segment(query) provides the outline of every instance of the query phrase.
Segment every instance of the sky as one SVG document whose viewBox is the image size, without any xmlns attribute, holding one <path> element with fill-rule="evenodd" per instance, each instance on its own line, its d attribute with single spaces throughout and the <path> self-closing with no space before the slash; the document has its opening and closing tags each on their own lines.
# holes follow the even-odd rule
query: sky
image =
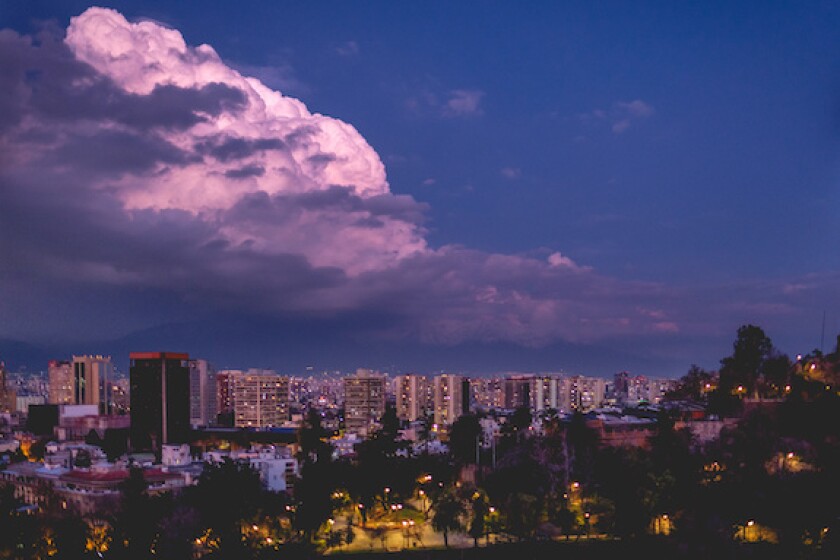
<svg viewBox="0 0 840 560">
<path fill-rule="evenodd" d="M 99 4 L 5 0 L 0 15 L 0 360 L 37 370 L 46 356 L 84 352 L 111 353 L 124 362 L 129 350 L 170 349 L 210 358 L 220 367 L 271 367 L 293 374 L 309 364 L 317 369 L 369 367 L 401 371 L 562 371 L 608 376 L 619 371 L 678 377 L 693 363 L 712 369 L 729 353 L 739 325 L 760 324 L 783 353 L 831 350 L 840 327 L 840 198 L 838 150 L 840 123 L 840 4 L 833 2 L 576 3 L 322 2 L 107 2 Z"/>
</svg>

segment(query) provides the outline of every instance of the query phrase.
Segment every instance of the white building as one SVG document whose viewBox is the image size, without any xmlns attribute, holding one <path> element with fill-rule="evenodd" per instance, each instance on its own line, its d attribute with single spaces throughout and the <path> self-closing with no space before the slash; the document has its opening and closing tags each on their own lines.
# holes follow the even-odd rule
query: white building
<svg viewBox="0 0 840 560">
<path fill-rule="evenodd" d="M 236 461 L 244 462 L 252 466 L 259 474 L 262 481 L 268 490 L 275 492 L 285 491 L 292 492 L 294 487 L 294 480 L 299 474 L 298 462 L 291 454 L 290 450 L 286 447 L 265 446 L 261 447 L 253 447 L 248 450 L 238 450 L 230 452 L 218 451 L 211 451 L 204 454 L 204 461 L 217 463 L 224 461 L 226 457 Z"/>
</svg>

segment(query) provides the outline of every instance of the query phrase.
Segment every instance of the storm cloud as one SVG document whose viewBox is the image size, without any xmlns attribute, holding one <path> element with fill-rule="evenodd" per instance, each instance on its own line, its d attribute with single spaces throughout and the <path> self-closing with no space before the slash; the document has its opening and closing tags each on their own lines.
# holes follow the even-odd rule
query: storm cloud
<svg viewBox="0 0 840 560">
<path fill-rule="evenodd" d="M 559 341 L 588 342 L 623 336 L 667 335 L 683 332 L 680 292 L 652 282 L 627 282 L 603 275 L 553 248 L 522 255 L 493 254 L 454 245 L 434 247 L 427 241 L 426 206 L 410 197 L 391 193 L 380 156 L 350 124 L 309 111 L 302 102 L 273 90 L 227 66 L 209 45 L 190 47 L 178 31 L 150 22 L 131 23 L 114 10 L 92 8 L 72 20 L 65 37 L 20 35 L 8 30 L 0 31 L 0 249 L 5 258 L 0 274 L 3 298 L 38 299 L 26 290 L 59 290 L 69 285 L 82 285 L 91 290 L 154 290 L 198 308 L 229 309 L 261 316 L 323 317 L 352 315 L 358 321 L 352 326 L 384 340 L 411 339 L 433 344 L 498 341 L 536 348 Z M 449 105 L 457 114 L 478 113 L 481 95 L 459 93 Z M 20 309 L 10 304 L 0 310 L 8 334 L 13 334 Z"/>
</svg>

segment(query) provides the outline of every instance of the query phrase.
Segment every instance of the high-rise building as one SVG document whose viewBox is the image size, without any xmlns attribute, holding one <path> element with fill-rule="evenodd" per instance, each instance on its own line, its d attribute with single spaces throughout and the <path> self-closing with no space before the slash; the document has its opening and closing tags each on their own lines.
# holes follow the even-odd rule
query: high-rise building
<svg viewBox="0 0 840 560">
<path fill-rule="evenodd" d="M 510 375 L 505 378 L 504 383 L 504 409 L 513 410 L 522 407 L 531 407 L 532 391 L 534 383 L 534 375 Z"/>
<path fill-rule="evenodd" d="M 385 412 L 385 380 L 384 376 L 366 369 L 358 369 L 355 375 L 344 377 L 345 427 L 347 431 L 362 434 L 368 434 Z"/>
<path fill-rule="evenodd" d="M 246 372 L 233 374 L 231 379 L 234 395 L 234 421 L 236 427 L 247 428 L 261 428 L 278 427 L 289 419 L 289 378 L 278 374 L 271 370 L 259 370 L 253 369 Z"/>
<path fill-rule="evenodd" d="M 216 415 L 223 414 L 233 414 L 234 406 L 234 398 L 232 381 L 235 375 L 243 373 L 241 370 L 222 370 L 216 373 L 216 388 L 217 392 L 216 401 L 217 408 Z"/>
<path fill-rule="evenodd" d="M 189 361 L 190 375 L 190 424 L 194 427 L 205 427 L 215 423 L 217 405 L 216 401 L 217 397 L 216 375 L 215 368 L 205 359 L 194 359 Z"/>
<path fill-rule="evenodd" d="M 627 371 L 617 372 L 614 376 L 613 394 L 617 403 L 622 404 L 628 401 L 629 393 L 629 385 L 630 375 Z"/>
<path fill-rule="evenodd" d="M 7 378 L 5 365 L 4 361 L 0 361 L 0 412 L 9 412 L 13 409 L 10 392 L 7 385 Z"/>
<path fill-rule="evenodd" d="M 558 388 L 558 407 L 560 411 L 565 412 L 577 411 L 586 412 L 603 404 L 606 394 L 606 380 L 601 378 L 587 377 L 577 375 L 561 379 Z"/>
<path fill-rule="evenodd" d="M 460 376 L 449 374 L 441 374 L 434 377 L 434 423 L 441 427 L 450 425 L 459 417 L 463 414 L 462 379 Z"/>
<path fill-rule="evenodd" d="M 70 361 L 64 360 L 49 360 L 48 365 L 49 390 L 48 392 L 50 404 L 75 404 L 75 398 L 73 366 Z"/>
<path fill-rule="evenodd" d="M 159 455 L 164 444 L 185 443 L 189 437 L 190 425 L 190 384 L 189 355 L 185 353 L 159 352 L 131 352 L 130 357 L 130 383 L 131 421 L 130 430 L 131 446 L 134 451 L 153 451 Z"/>
<path fill-rule="evenodd" d="M 471 379 L 471 391 L 474 398 L 475 405 L 482 410 L 495 410 L 503 408 L 504 398 L 504 385 L 503 380 L 497 377 L 490 378 L 475 378 Z"/>
<path fill-rule="evenodd" d="M 83 356 L 73 356 L 72 362 L 73 374 L 73 404 L 93 404 L 99 406 L 100 414 L 109 414 L 111 410 L 112 398 L 112 385 L 114 377 L 114 369 L 110 356 L 99 356 L 87 355 Z"/>
<path fill-rule="evenodd" d="M 466 377 L 461 377 L 461 395 L 462 399 L 461 412 L 463 414 L 469 414 L 473 408 L 474 402 L 473 397 L 472 399 L 471 383 L 470 379 Z"/>
<path fill-rule="evenodd" d="M 558 409 L 558 379 L 550 375 L 539 375 L 534 380 L 534 389 L 531 396 L 532 404 L 532 409 L 536 412 L 551 409 L 555 410 Z"/>
<path fill-rule="evenodd" d="M 416 374 L 409 374 L 396 377 L 396 385 L 395 389 L 396 403 L 396 410 L 398 418 L 412 422 L 420 418 L 424 417 L 429 408 L 429 392 L 428 379 L 424 376 Z"/>
</svg>

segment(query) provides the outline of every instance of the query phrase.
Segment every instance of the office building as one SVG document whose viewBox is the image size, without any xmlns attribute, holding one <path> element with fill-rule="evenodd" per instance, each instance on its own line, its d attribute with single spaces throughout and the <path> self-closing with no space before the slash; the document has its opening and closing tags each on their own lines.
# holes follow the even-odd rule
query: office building
<svg viewBox="0 0 840 560">
<path fill-rule="evenodd" d="M 217 404 L 216 372 L 212 365 L 205 359 L 195 359 L 189 361 L 190 377 L 190 424 L 194 427 L 205 427 L 215 423 Z"/>
<path fill-rule="evenodd" d="M 462 377 L 450 374 L 435 375 L 434 382 L 434 422 L 440 427 L 450 426 L 455 420 L 463 414 Z"/>
<path fill-rule="evenodd" d="M 164 444 L 185 443 L 189 437 L 190 427 L 190 382 L 189 355 L 185 353 L 159 352 L 132 352 L 130 356 L 130 381 L 131 423 L 130 430 L 131 446 L 134 451 L 153 451 L 159 455 Z"/>
<path fill-rule="evenodd" d="M 385 377 L 366 369 L 358 369 L 355 375 L 344 377 L 345 427 L 348 432 L 367 434 L 371 431 L 385 412 Z"/>
<path fill-rule="evenodd" d="M 87 355 L 83 356 L 73 356 L 72 362 L 73 374 L 73 404 L 92 404 L 98 406 L 101 414 L 109 414 L 111 410 L 112 398 L 112 385 L 114 377 L 114 370 L 110 356 L 98 356 Z"/>
</svg>

